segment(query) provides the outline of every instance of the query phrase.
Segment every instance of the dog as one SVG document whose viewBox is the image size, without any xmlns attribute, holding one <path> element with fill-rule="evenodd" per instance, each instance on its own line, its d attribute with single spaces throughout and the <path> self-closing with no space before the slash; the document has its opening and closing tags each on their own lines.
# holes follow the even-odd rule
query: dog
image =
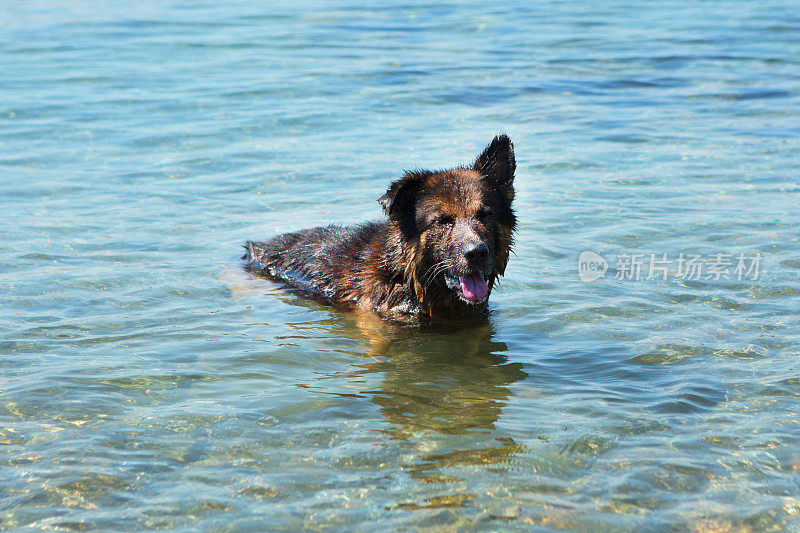
<svg viewBox="0 0 800 533">
<path fill-rule="evenodd" d="M 391 185 L 379 201 L 388 219 L 349 227 L 334 226 L 320 227 L 279 235 L 265 242 L 248 241 L 245 246 L 245 270 L 265 278 L 286 283 L 307 294 L 343 307 L 365 309 L 392 321 L 415 324 L 424 323 L 440 318 L 473 316 L 485 313 L 488 299 L 499 276 L 504 274 L 513 243 L 516 219 L 512 206 L 516 165 L 513 145 L 507 135 L 498 135 L 472 165 L 439 171 L 420 170 L 408 171 Z"/>
</svg>

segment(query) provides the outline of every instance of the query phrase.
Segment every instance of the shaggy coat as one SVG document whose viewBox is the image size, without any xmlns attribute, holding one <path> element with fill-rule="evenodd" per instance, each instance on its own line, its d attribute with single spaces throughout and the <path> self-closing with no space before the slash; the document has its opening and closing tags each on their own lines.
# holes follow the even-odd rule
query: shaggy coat
<svg viewBox="0 0 800 533">
<path fill-rule="evenodd" d="M 286 283 L 331 303 L 371 310 L 383 317 L 403 322 L 418 323 L 441 317 L 458 317 L 483 313 L 490 293 L 498 277 L 504 273 L 511 249 L 516 220 L 513 212 L 515 159 L 512 143 L 506 135 L 497 136 L 472 165 L 443 171 L 412 170 L 393 183 L 379 201 L 388 219 L 349 227 L 331 226 L 303 230 L 277 236 L 265 242 L 246 242 L 245 268 L 254 274 Z"/>
</svg>

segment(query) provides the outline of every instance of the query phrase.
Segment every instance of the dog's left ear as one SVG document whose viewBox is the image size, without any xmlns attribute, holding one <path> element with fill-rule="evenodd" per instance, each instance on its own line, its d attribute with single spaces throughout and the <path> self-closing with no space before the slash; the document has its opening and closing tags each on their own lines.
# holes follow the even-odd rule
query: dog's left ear
<svg viewBox="0 0 800 533">
<path fill-rule="evenodd" d="M 514 192 L 513 183 L 516 164 L 513 146 L 508 136 L 503 134 L 496 137 L 478 158 L 474 164 L 473 169 L 487 177 L 499 190 L 503 192 L 510 202 L 514 199 Z"/>
<path fill-rule="evenodd" d="M 386 193 L 378 200 L 384 211 L 391 218 L 396 216 L 409 210 L 413 204 L 417 193 L 419 189 L 426 177 L 425 172 L 411 172 L 409 171 L 400 179 L 392 183 Z"/>
</svg>

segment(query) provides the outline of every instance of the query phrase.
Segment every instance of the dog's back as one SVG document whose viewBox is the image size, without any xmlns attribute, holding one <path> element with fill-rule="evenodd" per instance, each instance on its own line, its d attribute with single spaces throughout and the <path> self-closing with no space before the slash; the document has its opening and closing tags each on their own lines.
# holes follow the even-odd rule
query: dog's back
<svg viewBox="0 0 800 533">
<path fill-rule="evenodd" d="M 245 246 L 245 268 L 254 273 L 270 278 L 287 282 L 296 287 L 336 303 L 356 303 L 368 295 L 375 300 L 376 294 L 366 295 L 365 283 L 376 275 L 370 252 L 382 252 L 384 248 L 383 239 L 388 231 L 386 222 L 371 222 L 352 227 L 330 226 L 307 229 L 277 236 L 265 242 L 248 241 Z"/>
</svg>

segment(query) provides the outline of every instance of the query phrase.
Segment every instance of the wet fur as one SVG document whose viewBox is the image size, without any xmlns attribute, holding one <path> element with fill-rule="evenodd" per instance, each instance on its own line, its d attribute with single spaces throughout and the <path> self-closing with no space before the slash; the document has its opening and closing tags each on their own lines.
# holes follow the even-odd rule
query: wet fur
<svg viewBox="0 0 800 533">
<path fill-rule="evenodd" d="M 465 275 L 480 270 L 486 279 L 490 294 L 497 278 L 504 273 L 512 246 L 516 220 L 511 206 L 514 198 L 513 180 L 516 166 L 512 144 L 506 135 L 495 138 L 472 166 L 436 172 L 424 170 L 409 172 L 393 183 L 380 201 L 388 219 L 350 227 L 330 226 L 303 230 L 277 236 L 265 242 L 246 242 L 244 261 L 247 270 L 263 277 L 284 282 L 331 303 L 370 310 L 386 318 L 413 323 L 426 322 L 434 318 L 476 315 L 485 312 L 488 295 L 479 303 L 466 302 L 445 280 L 445 275 Z M 466 263 L 463 252 L 465 245 L 486 244 L 489 253 L 480 266 Z"/>
</svg>

